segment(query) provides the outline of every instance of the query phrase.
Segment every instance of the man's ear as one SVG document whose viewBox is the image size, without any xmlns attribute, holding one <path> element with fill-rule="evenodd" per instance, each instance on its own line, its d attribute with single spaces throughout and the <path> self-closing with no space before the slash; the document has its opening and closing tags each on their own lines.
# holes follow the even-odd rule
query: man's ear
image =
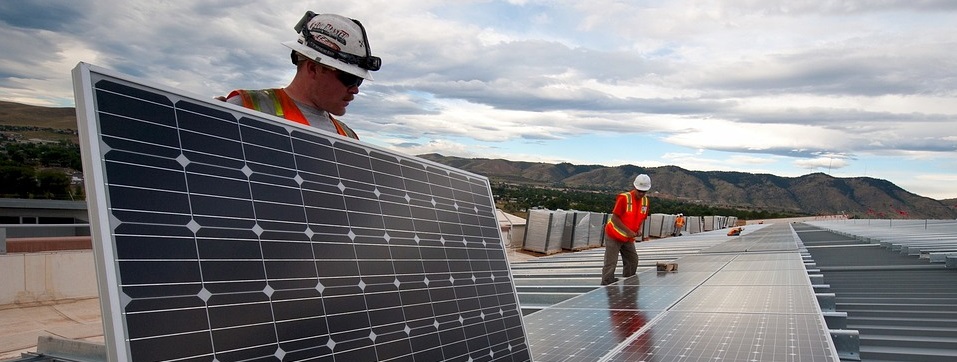
<svg viewBox="0 0 957 362">
<path fill-rule="evenodd" d="M 308 64 L 306 66 L 308 67 L 308 71 L 317 75 L 321 74 L 329 70 L 328 68 L 316 62 L 311 61 L 307 61 Z"/>
</svg>

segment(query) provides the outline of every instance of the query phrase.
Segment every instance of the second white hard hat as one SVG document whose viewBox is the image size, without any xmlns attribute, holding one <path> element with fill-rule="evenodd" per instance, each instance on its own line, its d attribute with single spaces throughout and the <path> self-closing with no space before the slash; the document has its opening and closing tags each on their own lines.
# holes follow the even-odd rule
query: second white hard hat
<svg viewBox="0 0 957 362">
<path fill-rule="evenodd" d="M 648 191 L 651 186 L 651 181 L 649 176 L 645 174 L 640 174 L 635 178 L 634 183 L 635 188 L 640 191 Z"/>
</svg>

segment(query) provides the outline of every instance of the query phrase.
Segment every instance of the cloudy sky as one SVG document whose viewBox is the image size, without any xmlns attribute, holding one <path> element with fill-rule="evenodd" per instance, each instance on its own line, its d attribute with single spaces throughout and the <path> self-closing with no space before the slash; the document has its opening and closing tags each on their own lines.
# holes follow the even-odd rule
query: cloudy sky
<svg viewBox="0 0 957 362">
<path fill-rule="evenodd" d="M 47 106 L 74 106 L 70 71 L 81 61 L 195 94 L 214 96 L 239 88 L 285 87 L 295 70 L 281 42 L 297 38 L 292 28 L 306 10 L 344 15 L 360 20 L 367 28 L 373 53 L 384 61 L 342 118 L 367 142 L 408 154 L 439 153 L 446 155 L 557 163 L 654 166 L 673 165 L 692 170 L 740 171 L 794 177 L 820 171 L 839 178 L 864 176 L 886 179 L 916 194 L 939 199 L 957 196 L 957 1 L 945 0 L 668 0 L 650 1 L 574 0 L 450 1 L 430 0 L 328 1 L 0 0 L 0 100 Z"/>
</svg>

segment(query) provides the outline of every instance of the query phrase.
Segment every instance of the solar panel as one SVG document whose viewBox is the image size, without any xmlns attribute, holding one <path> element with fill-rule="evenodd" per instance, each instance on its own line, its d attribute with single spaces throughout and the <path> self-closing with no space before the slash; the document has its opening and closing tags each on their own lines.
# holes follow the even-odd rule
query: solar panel
<svg viewBox="0 0 957 362">
<path fill-rule="evenodd" d="M 536 359 L 547 361 L 598 361 L 619 344 L 627 342 L 632 335 L 648 325 L 653 317 L 652 313 L 631 309 L 565 309 L 547 308 L 529 315 L 535 317 L 536 323 L 529 324 L 529 336 L 540 336 L 536 338 L 530 338 L 530 343 Z"/>
<path fill-rule="evenodd" d="M 679 258 L 677 272 L 659 272 L 649 267 L 635 276 L 563 301 L 525 317 L 529 345 L 535 358 L 556 361 L 835 361 L 839 359 L 831 340 L 800 255 L 797 250 L 788 249 L 775 252 L 752 252 L 765 244 L 787 244 L 795 237 L 790 227 L 786 224 L 768 226 L 741 237 L 729 237 L 725 247 L 706 248 L 700 253 Z"/>
<path fill-rule="evenodd" d="M 73 73 L 106 339 L 110 360 L 162 361 L 307 360 L 323 361 L 410 360 L 531 361 L 531 357 L 487 178 L 414 157 L 396 153 L 210 99 L 190 95 L 81 63 Z"/>
<path fill-rule="evenodd" d="M 787 361 L 835 361 L 827 334 L 818 332 L 823 328 L 818 315 L 800 315 L 717 313 L 700 313 L 672 312 L 665 315 L 650 328 L 633 340 L 618 353 L 601 361 Z"/>
</svg>

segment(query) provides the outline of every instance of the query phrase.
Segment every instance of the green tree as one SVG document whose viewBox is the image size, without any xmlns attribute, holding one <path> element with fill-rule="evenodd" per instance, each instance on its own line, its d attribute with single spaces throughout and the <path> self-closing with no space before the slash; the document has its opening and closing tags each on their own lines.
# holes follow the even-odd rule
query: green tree
<svg viewBox="0 0 957 362">
<path fill-rule="evenodd" d="M 69 199 L 71 192 L 70 176 L 60 171 L 54 170 L 42 170 L 36 173 L 36 183 L 38 187 L 36 191 L 36 195 L 46 199 Z"/>
<path fill-rule="evenodd" d="M 0 194 L 4 197 L 12 197 L 27 198 L 34 193 L 37 187 L 36 174 L 32 167 L 22 166 L 0 166 Z"/>
<path fill-rule="evenodd" d="M 69 173 L 53 169 L 57 168 L 82 171 L 82 164 L 79 145 L 64 140 L 57 143 L 21 143 L 3 139 L 4 143 L 0 147 L 0 197 L 31 198 L 45 198 L 82 200 L 84 196 L 82 190 L 73 187 L 70 182 L 71 178 Z"/>
<path fill-rule="evenodd" d="M 608 213 L 613 208 L 616 196 L 621 191 L 611 190 L 588 190 L 557 188 L 536 187 L 503 183 L 492 184 L 492 190 L 498 206 L 507 212 L 516 212 L 520 213 L 534 207 L 539 207 L 554 210 L 561 209 Z M 713 215 L 734 216 L 745 220 L 802 216 L 798 214 L 741 208 L 717 207 L 668 199 L 661 199 L 650 196 L 651 213 L 659 213 L 672 214 L 682 213 L 686 215 L 705 216 Z"/>
<path fill-rule="evenodd" d="M 39 161 L 40 165 L 48 167 L 59 167 L 70 168 L 76 170 L 82 169 L 79 146 L 78 145 L 62 141 L 57 144 L 44 145 L 39 147 L 37 157 Z"/>
</svg>

